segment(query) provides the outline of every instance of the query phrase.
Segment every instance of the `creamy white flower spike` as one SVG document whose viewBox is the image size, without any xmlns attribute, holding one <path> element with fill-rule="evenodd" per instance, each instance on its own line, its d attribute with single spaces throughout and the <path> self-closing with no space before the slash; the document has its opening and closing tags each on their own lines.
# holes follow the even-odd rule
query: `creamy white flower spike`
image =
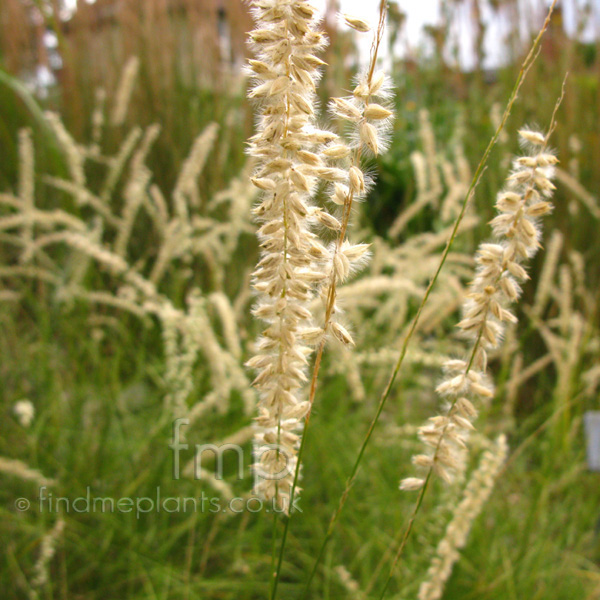
<svg viewBox="0 0 600 600">
<path fill-rule="evenodd" d="M 259 102 L 258 132 L 251 140 L 250 153 L 258 159 L 258 168 L 252 181 L 262 193 L 261 201 L 254 211 L 260 226 L 258 232 L 262 253 L 252 281 L 259 297 L 253 313 L 267 325 L 257 344 L 257 355 L 247 363 L 258 372 L 254 384 L 260 393 L 256 455 L 257 483 L 255 492 L 287 510 L 297 462 L 298 431 L 308 408 L 300 395 L 306 381 L 305 366 L 316 340 L 308 304 L 314 296 L 316 284 L 325 276 L 318 264 L 329 254 L 311 229 L 318 224 L 334 229 L 340 226 L 334 217 L 311 205 L 310 199 L 318 178 L 334 181 L 344 180 L 346 172 L 324 166 L 319 154 L 322 144 L 336 141 L 337 136 L 316 126 L 313 104 L 320 66 L 324 64 L 317 54 L 325 44 L 324 36 L 317 28 L 317 10 L 304 0 L 257 0 L 251 4 L 257 28 L 249 34 L 257 57 L 248 64 L 256 83 L 248 94 Z"/>
<path fill-rule="evenodd" d="M 480 245 L 476 257 L 477 271 L 468 296 L 463 306 L 463 318 L 457 326 L 472 343 L 468 358 L 464 360 L 455 359 L 447 361 L 444 368 L 447 375 L 436 391 L 449 404 L 446 413 L 433 417 L 419 431 L 420 438 L 429 449 L 429 453 L 413 457 L 413 463 L 449 481 L 464 459 L 468 430 L 473 428 L 472 422 L 477 415 L 476 400 L 493 397 L 493 386 L 487 375 L 487 351 L 500 345 L 506 323 L 516 323 L 517 318 L 507 307 L 518 300 L 521 290 L 520 284 L 529 278 L 523 264 L 533 256 L 540 246 L 541 228 L 538 220 L 553 209 L 548 200 L 555 188 L 551 181 L 557 159 L 547 148 L 547 135 L 524 128 L 519 133 L 527 155 L 516 159 L 504 190 L 498 194 L 496 205 L 498 214 L 491 222 L 495 240 Z M 416 490 L 424 485 L 426 479 L 411 478 L 401 481 L 401 489 Z"/>
<path fill-rule="evenodd" d="M 341 311 L 337 304 L 337 287 L 342 284 L 354 273 L 363 268 L 369 258 L 369 246 L 365 244 L 351 244 L 346 237 L 349 220 L 354 202 L 364 199 L 371 182 L 362 169 L 362 159 L 365 154 L 379 155 L 387 146 L 393 113 L 386 105 L 391 95 L 389 81 L 383 73 L 370 67 L 357 80 L 352 96 L 332 99 L 329 104 L 331 114 L 345 124 L 349 134 L 349 141 L 337 141 L 325 147 L 322 153 L 324 161 L 329 161 L 340 174 L 340 183 L 335 183 L 330 187 L 328 197 L 335 209 L 342 207 L 336 220 L 340 227 L 334 227 L 338 233 L 337 241 L 328 248 L 329 255 L 324 265 L 327 276 L 321 286 L 320 293 L 324 306 L 325 313 L 324 334 L 330 334 L 344 345 L 353 346 L 354 341 L 347 328 L 338 321 Z"/>
</svg>

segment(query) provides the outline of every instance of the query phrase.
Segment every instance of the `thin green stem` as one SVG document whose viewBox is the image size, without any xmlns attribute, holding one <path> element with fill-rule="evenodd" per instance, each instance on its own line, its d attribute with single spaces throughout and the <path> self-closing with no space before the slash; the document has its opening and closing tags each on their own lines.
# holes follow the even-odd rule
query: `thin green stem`
<svg viewBox="0 0 600 600">
<path fill-rule="evenodd" d="M 272 539 L 271 559 L 270 582 L 270 592 L 271 598 L 273 595 L 273 590 L 275 585 L 274 570 L 277 552 L 276 553 L 277 543 L 276 545 L 277 537 L 276 535 L 277 531 L 277 511 L 273 511 L 273 516 Z"/>
</svg>

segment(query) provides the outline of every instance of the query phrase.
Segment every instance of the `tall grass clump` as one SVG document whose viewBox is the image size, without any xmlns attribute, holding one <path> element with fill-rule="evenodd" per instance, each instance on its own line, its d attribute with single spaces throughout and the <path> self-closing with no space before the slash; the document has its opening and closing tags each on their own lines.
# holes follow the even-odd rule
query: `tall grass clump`
<svg viewBox="0 0 600 600">
<path fill-rule="evenodd" d="M 163 193 L 146 162 L 161 132 L 159 125 L 132 128 L 120 148 L 112 155 L 103 142 L 114 126 L 106 117 L 106 107 L 91 115 L 97 132 L 88 143 L 77 143 L 57 113 L 45 112 L 45 120 L 67 165 L 64 176 L 37 173 L 36 150 L 30 128 L 19 131 L 19 179 L 15 193 L 0 193 L 0 230 L 4 235 L 0 244 L 4 262 L 0 275 L 18 298 L 28 294 L 26 280 L 38 281 L 52 291 L 52 300 L 68 312 L 83 304 L 101 313 L 99 321 L 110 331 L 112 313 L 131 316 L 148 329 L 154 322 L 160 326 L 164 361 L 161 383 L 165 394 L 166 416 L 189 416 L 192 421 L 217 404 L 223 413 L 234 388 L 238 390 L 248 412 L 254 409 L 254 393 L 239 361 L 241 344 L 232 294 L 245 304 L 247 295 L 238 282 L 229 283 L 229 297 L 224 289 L 223 264 L 232 259 L 245 235 L 252 232 L 249 212 L 255 193 L 245 174 L 209 199 L 202 198 L 199 183 L 210 152 L 215 145 L 219 126 L 213 122 L 197 136 L 170 193 Z M 202 354 L 209 371 L 212 391 L 194 408 L 188 403 L 194 392 L 194 371 Z M 125 89 L 113 106 L 120 120 L 131 91 L 131 66 L 125 67 L 123 78 Z"/>
</svg>

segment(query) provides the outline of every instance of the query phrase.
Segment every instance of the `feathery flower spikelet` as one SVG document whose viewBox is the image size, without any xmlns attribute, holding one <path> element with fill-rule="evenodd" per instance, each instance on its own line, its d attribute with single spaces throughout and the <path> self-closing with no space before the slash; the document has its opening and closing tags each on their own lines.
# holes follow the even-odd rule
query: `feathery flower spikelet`
<svg viewBox="0 0 600 600">
<path fill-rule="evenodd" d="M 22 213 L 26 220 L 22 231 L 23 241 L 23 253 L 20 260 L 25 263 L 29 261 L 32 257 L 32 246 L 34 234 L 33 214 L 35 209 L 34 203 L 35 187 L 35 167 L 34 150 L 32 137 L 32 133 L 30 129 L 21 129 L 19 132 L 19 155 L 20 159 L 19 180 L 19 199 L 21 203 Z"/>
<path fill-rule="evenodd" d="M 49 565 L 56 552 L 56 548 L 59 540 L 62 537 L 65 525 L 65 521 L 61 518 L 59 518 L 52 529 L 44 536 L 41 541 L 39 557 L 34 566 L 34 576 L 31 583 L 34 588 L 42 588 L 49 580 Z"/>
<path fill-rule="evenodd" d="M 324 35 L 317 30 L 316 9 L 305 0 L 255 0 L 251 5 L 257 27 L 249 34 L 258 59 L 249 61 L 249 69 L 256 82 L 248 95 L 259 102 L 260 114 L 257 134 L 251 138 L 250 153 L 258 159 L 258 168 L 252 182 L 262 193 L 261 203 L 253 210 L 260 225 L 258 232 L 262 253 L 253 277 L 253 286 L 260 296 L 253 314 L 268 325 L 257 343 L 257 355 L 246 364 L 259 373 L 253 383 L 260 393 L 258 424 L 260 430 L 256 437 L 257 470 L 259 474 L 255 492 L 269 500 L 274 498 L 280 506 L 287 510 L 294 477 L 300 423 L 309 406 L 298 394 L 306 381 L 305 368 L 311 349 L 308 343 L 314 331 L 310 312 L 307 307 L 315 286 L 324 276 L 314 263 L 326 255 L 326 250 L 311 230 L 317 219 L 324 222 L 320 212 L 309 203 L 318 176 L 334 180 L 339 177 L 335 170 L 324 167 L 316 151 L 324 143 L 333 141 L 338 136 L 315 126 L 313 102 L 320 66 L 325 63 L 315 54 L 325 45 Z"/>
<path fill-rule="evenodd" d="M 434 202 L 440 196 L 443 189 L 438 168 L 438 157 L 435 136 L 429 113 L 426 109 L 419 110 L 420 136 L 427 164 L 428 182 L 428 186 L 431 191 Z"/>
<path fill-rule="evenodd" d="M 86 181 L 84 165 L 85 158 L 79 147 L 67 130 L 61 119 L 56 113 L 46 112 L 44 116 L 47 122 L 53 131 L 61 148 L 64 152 L 66 157 L 68 166 L 73 182 L 83 190 L 86 186 Z M 79 202 L 84 202 L 81 195 L 77 198 Z"/>
<path fill-rule="evenodd" d="M 105 114 L 106 92 L 103 88 L 98 88 L 95 93 L 95 100 L 94 109 L 92 115 L 92 146 L 98 153 L 100 152 L 99 145 L 102 140 L 102 136 L 105 123 Z"/>
<path fill-rule="evenodd" d="M 366 152 L 376 156 L 386 148 L 393 113 L 387 105 L 391 94 L 389 80 L 382 71 L 375 72 L 372 67 L 359 76 L 351 96 L 334 98 L 330 101 L 329 108 L 334 117 L 345 123 L 350 132 L 350 143 L 339 140 L 325 146 L 323 150 L 323 160 L 335 164 L 332 168 L 344 175 L 331 184 L 328 197 L 334 208 L 340 207 L 341 214 L 336 217 L 322 210 L 320 221 L 337 232 L 337 241 L 328 247 L 328 253 L 323 265 L 326 276 L 319 290 L 325 309 L 324 333 L 331 334 L 341 343 L 348 346 L 355 345 L 351 335 L 339 321 L 340 310 L 337 304 L 337 286 L 346 281 L 351 274 L 361 269 L 367 261 L 369 254 L 369 244 L 353 244 L 348 241 L 346 234 L 353 203 L 364 198 L 370 185 L 369 178 L 361 168 L 361 159 Z"/>
<path fill-rule="evenodd" d="M 0 473 L 2 473 L 15 476 L 25 481 L 32 481 L 41 486 L 49 486 L 54 484 L 53 480 L 46 478 L 43 474 L 36 470 L 31 468 L 23 462 L 19 460 L 7 458 L 0 456 Z"/>
<path fill-rule="evenodd" d="M 521 289 L 519 284 L 529 278 L 522 264 L 534 255 L 540 246 L 540 229 L 539 218 L 551 211 L 552 207 L 548 200 L 555 188 L 551 181 L 557 159 L 547 148 L 547 136 L 529 129 L 522 129 L 519 133 L 527 155 L 516 159 L 505 189 L 498 194 L 496 205 L 499 214 L 491 221 L 495 242 L 481 244 L 476 255 L 477 272 L 469 294 L 463 306 L 463 318 L 458 325 L 465 337 L 472 342 L 468 360 L 454 359 L 447 361 L 444 367 L 447 376 L 435 391 L 450 404 L 445 414 L 433 417 L 420 430 L 420 438 L 432 452 L 413 457 L 413 463 L 450 481 L 453 472 L 463 461 L 468 431 L 473 428 L 472 422 L 478 413 L 473 401 L 493 397 L 493 387 L 486 374 L 487 364 L 487 351 L 499 345 L 506 323 L 516 323 L 516 317 L 507 307 L 518 299 Z M 401 489 L 416 490 L 423 486 L 425 480 L 412 477 L 401 481 Z"/>
<path fill-rule="evenodd" d="M 415 151 L 411 153 L 410 158 L 414 172 L 417 195 L 414 201 L 398 215 L 388 231 L 390 237 L 397 238 L 409 221 L 415 217 L 425 206 L 430 205 L 434 207 L 438 206 L 443 195 L 444 189 L 440 175 L 440 169 L 444 176 L 444 182 L 448 191 L 441 212 L 442 222 L 449 221 L 449 213 L 464 195 L 464 186 L 468 187 L 471 178 L 468 164 L 462 155 L 460 143 L 456 145 L 456 177 L 452 166 L 437 152 L 435 136 L 428 111 L 422 108 L 419 112 L 419 135 L 421 142 L 422 151 Z M 460 135 L 460 124 L 456 131 Z"/>
<path fill-rule="evenodd" d="M 363 20 L 356 17 L 348 14 L 344 14 L 343 16 L 345 24 L 351 28 L 361 33 L 365 33 L 370 31 L 370 27 L 368 23 Z"/>
<path fill-rule="evenodd" d="M 181 219 L 185 220 L 189 219 L 189 207 L 198 206 L 199 202 L 197 187 L 197 180 L 205 165 L 206 161 L 214 147 L 217 137 L 219 127 L 217 123 L 210 123 L 201 133 L 194 142 L 190 153 L 183 165 L 173 193 L 173 201 L 177 216 Z"/>
<path fill-rule="evenodd" d="M 147 194 L 146 190 L 152 178 L 152 173 L 145 165 L 145 160 L 160 132 L 160 125 L 154 124 L 147 128 L 139 148 L 135 153 L 131 162 L 131 173 L 124 190 L 124 203 L 121 215 L 121 221 L 118 234 L 114 244 L 115 252 L 120 256 L 126 257 L 128 245 L 138 212 Z"/>
<path fill-rule="evenodd" d="M 140 67 L 140 62 L 137 56 L 131 56 L 128 60 L 124 68 L 117 88 L 113 110 L 110 123 L 114 126 L 119 126 L 123 124 L 125 120 L 130 103 L 134 87 Z"/>
<path fill-rule="evenodd" d="M 537 283 L 534 301 L 531 312 L 532 318 L 540 318 L 545 308 L 550 297 L 553 284 L 553 280 L 556 272 L 564 242 L 563 234 L 559 230 L 555 230 L 546 246 L 545 257 Z"/>
<path fill-rule="evenodd" d="M 250 34 L 257 50 L 258 60 L 250 61 L 250 70 L 258 82 L 248 95 L 261 101 L 261 116 L 258 133 L 252 138 L 251 152 L 261 163 L 252 181 L 263 193 L 263 201 L 254 211 L 262 225 L 258 233 L 263 251 L 255 276 L 254 287 L 262 296 L 253 313 L 269 325 L 258 344 L 258 355 L 247 364 L 259 372 L 254 384 L 261 392 L 259 424 L 263 429 L 257 437 L 258 467 L 262 476 L 256 491 L 269 499 L 275 497 L 284 507 L 292 488 L 297 465 L 296 450 L 300 420 L 309 412 L 314 390 L 313 380 L 309 402 L 302 401 L 300 394 L 306 380 L 304 369 L 313 347 L 318 345 L 317 366 L 327 337 L 331 336 L 346 345 L 353 345 L 352 335 L 337 319 L 340 311 L 336 305 L 336 287 L 365 262 L 369 245 L 351 243 L 345 238 L 353 202 L 365 196 L 370 181 L 360 167 L 361 156 L 365 151 L 377 156 L 385 145 L 392 113 L 385 104 L 389 94 L 389 84 L 383 72 L 374 72 L 374 63 L 359 79 L 352 96 L 332 99 L 329 110 L 352 129 L 352 142 L 346 143 L 333 133 L 316 128 L 314 121 L 313 96 L 322 63 L 314 54 L 323 44 L 322 34 L 316 31 L 315 9 L 306 1 L 270 0 L 253 4 L 258 28 Z M 335 215 L 324 207 L 311 206 L 310 199 L 318 181 L 325 182 Z M 317 293 L 326 308 L 322 327 L 313 327 L 310 303 Z M 325 237 L 335 235 L 337 241 L 326 247 L 311 230 L 318 225 Z M 368 25 L 359 19 L 346 17 L 346 23 L 358 31 L 368 31 Z M 284 462 L 289 475 L 269 481 L 269 474 L 281 473 Z M 382 27 L 381 22 L 376 39 L 376 48 L 380 42 Z"/>
<path fill-rule="evenodd" d="M 337 576 L 341 584 L 348 594 L 348 598 L 355 600 L 364 600 L 365 596 L 358 583 L 344 565 L 338 565 L 333 570 Z"/>
</svg>

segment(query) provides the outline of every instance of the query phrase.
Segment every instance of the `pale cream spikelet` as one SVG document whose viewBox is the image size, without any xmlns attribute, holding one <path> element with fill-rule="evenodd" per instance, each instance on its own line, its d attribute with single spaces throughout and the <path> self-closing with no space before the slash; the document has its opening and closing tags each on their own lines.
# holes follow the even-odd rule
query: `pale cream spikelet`
<svg viewBox="0 0 600 600">
<path fill-rule="evenodd" d="M 71 231 L 65 232 L 65 241 L 69 246 L 86 254 L 115 274 L 123 274 L 127 272 L 129 268 L 127 261 L 121 257 L 115 254 L 105 247 L 92 241 L 88 235 Z"/>
<path fill-rule="evenodd" d="M 122 72 L 115 97 L 115 101 L 111 118 L 111 124 L 118 127 L 124 123 L 131 100 L 132 95 L 140 66 L 140 62 L 137 56 L 133 56 L 128 59 Z"/>
<path fill-rule="evenodd" d="M 574 311 L 573 308 L 573 282 L 570 267 L 566 264 L 562 264 L 559 270 L 559 287 L 557 291 L 557 300 L 560 307 L 560 314 L 558 322 L 562 336 L 567 337 Z"/>
<path fill-rule="evenodd" d="M 328 196 L 334 207 L 341 207 L 339 234 L 336 242 L 329 246 L 329 259 L 325 262 L 326 277 L 320 291 L 325 311 L 325 319 L 323 330 L 345 345 L 353 347 L 354 341 L 348 329 L 339 322 L 340 309 L 336 301 L 336 288 L 367 263 L 368 255 L 368 245 L 362 244 L 353 245 L 345 237 L 353 203 L 364 198 L 369 188 L 370 181 L 363 170 L 361 165 L 365 152 L 376 156 L 386 147 L 393 114 L 388 105 L 390 96 L 389 82 L 383 72 L 375 71 L 370 64 L 368 69 L 358 78 L 352 95 L 344 98 L 333 98 L 329 105 L 330 113 L 344 123 L 350 135 L 348 143 L 338 141 L 325 147 L 323 151 L 323 160 L 336 164 L 336 170 L 345 173 L 342 179 L 330 188 Z"/>
<path fill-rule="evenodd" d="M 153 284 L 158 285 L 168 270 L 172 260 L 176 257 L 183 255 L 190 251 L 191 241 L 191 227 L 188 222 L 178 218 L 174 218 L 166 224 L 163 230 L 163 240 L 152 268 L 149 278 Z"/>
<path fill-rule="evenodd" d="M 441 216 L 443 222 L 449 222 L 456 217 L 460 213 L 461 201 L 467 194 L 472 177 L 471 170 L 464 154 L 464 150 L 461 140 L 456 142 L 454 150 L 454 161 L 449 161 L 442 158 L 441 166 L 444 182 L 447 191 L 441 205 Z"/>
<path fill-rule="evenodd" d="M 216 141 L 219 127 L 217 123 L 210 123 L 200 134 L 195 140 L 189 155 L 185 161 L 178 177 L 173 194 L 173 202 L 177 215 L 183 219 L 188 219 L 191 206 L 196 208 L 199 204 L 199 199 L 197 187 L 197 180 L 205 165 L 208 157 L 213 148 Z"/>
<path fill-rule="evenodd" d="M 588 190 L 573 176 L 568 172 L 560 168 L 556 168 L 556 179 L 570 192 L 574 195 L 574 198 L 580 200 L 586 208 L 596 219 L 600 219 L 600 205 L 596 196 Z M 579 209 L 574 199 L 569 206 L 569 211 L 573 213 Z"/>
<path fill-rule="evenodd" d="M 159 233 L 163 236 L 169 220 L 169 209 L 167 203 L 167 201 L 159 187 L 155 183 L 149 187 L 149 193 L 147 199 L 146 207 Z"/>
<path fill-rule="evenodd" d="M 129 312 L 134 315 L 143 320 L 147 317 L 147 311 L 136 302 L 130 299 L 101 290 L 95 291 L 89 291 L 77 285 L 68 285 L 70 287 L 57 291 L 57 299 L 62 301 L 69 300 L 73 298 L 81 299 L 92 304 L 102 305 L 115 308 L 125 312 Z"/>
<path fill-rule="evenodd" d="M 139 127 L 134 127 L 127 135 L 123 143 L 122 143 L 116 156 L 112 157 L 109 162 L 109 170 L 106 177 L 100 197 L 106 205 L 110 205 L 111 196 L 115 189 L 126 165 L 129 158 L 134 151 L 138 143 L 142 136 L 142 129 Z"/>
<path fill-rule="evenodd" d="M 334 571 L 342 585 L 348 594 L 348 598 L 355 600 L 364 600 L 365 596 L 358 583 L 344 565 L 339 565 L 334 568 Z"/>
<path fill-rule="evenodd" d="M 166 367 L 164 375 L 165 383 L 168 390 L 166 397 L 166 404 L 175 416 L 180 417 L 186 414 L 184 403 L 188 392 L 184 377 L 181 377 L 182 367 L 181 353 L 180 349 L 179 316 L 177 311 L 166 304 L 159 314 Z"/>
<path fill-rule="evenodd" d="M 224 400 L 230 396 L 232 389 L 237 389 L 243 394 L 249 387 L 248 383 L 233 366 L 237 362 L 234 357 L 221 347 L 211 325 L 206 309 L 206 300 L 194 289 L 187 298 L 188 310 L 185 312 L 175 308 L 168 301 L 163 301 L 156 311 L 161 323 L 166 362 L 165 379 L 167 392 L 166 401 L 168 407 L 176 417 L 187 416 L 191 422 L 194 409 L 188 410 L 187 401 L 194 387 L 193 369 L 200 352 L 204 356 L 206 365 L 209 371 L 212 390 L 211 394 L 215 399 L 217 408 L 223 411 L 227 409 Z M 205 398 L 202 402 L 207 405 L 214 402 Z"/>
<path fill-rule="evenodd" d="M 431 200 L 432 196 L 428 191 L 427 178 L 427 162 L 423 153 L 419 151 L 415 151 L 410 154 L 410 161 L 413 168 L 417 193 L 416 199 L 403 211 L 397 217 L 389 229 L 389 234 L 391 238 L 396 238 L 410 220 L 424 208 Z"/>
<path fill-rule="evenodd" d="M 21 461 L 16 459 L 11 459 L 0 456 L 0 473 L 17 477 L 25 481 L 30 481 L 34 482 L 39 486 L 50 486 L 54 484 L 54 480 L 46 478 L 43 474 L 36 470 L 29 467 L 28 465 Z"/>
<path fill-rule="evenodd" d="M 230 501 L 235 497 L 233 490 L 230 485 L 219 476 L 212 472 L 203 468 L 199 468 L 197 464 L 195 464 L 196 470 L 195 468 L 194 479 L 201 480 L 211 486 L 214 490 L 220 494 L 223 499 Z"/>
<path fill-rule="evenodd" d="M 30 426 L 35 416 L 35 408 L 33 404 L 30 400 L 26 399 L 23 399 L 16 401 L 13 407 L 13 411 L 18 421 L 22 427 L 27 428 Z"/>
<path fill-rule="evenodd" d="M 368 33 L 371 29 L 368 23 L 361 19 L 354 16 L 348 14 L 344 14 L 343 16 L 345 24 L 349 27 L 361 33 Z"/>
<path fill-rule="evenodd" d="M 493 444 L 491 448 L 483 452 L 479 465 L 472 474 L 463 494 L 463 498 L 454 510 L 452 518 L 448 525 L 444 536 L 437 546 L 436 553 L 431 562 L 425 579 L 419 587 L 418 600 L 439 600 L 443 595 L 445 585 L 451 574 L 454 565 L 460 557 L 460 550 L 465 546 L 473 523 L 481 512 L 493 489 L 496 480 L 506 460 L 508 449 L 506 437 L 502 434 Z"/>
<path fill-rule="evenodd" d="M 222 447 L 233 444 L 238 445 L 243 445 L 252 439 L 255 434 L 255 429 L 251 426 L 246 426 L 225 437 L 215 441 L 215 445 L 218 447 Z M 196 478 L 198 473 L 202 474 L 201 465 L 201 456 L 198 452 L 194 458 L 187 463 L 183 469 L 183 477 Z M 214 472 L 211 477 L 215 477 Z"/>
<path fill-rule="evenodd" d="M 86 186 L 86 179 L 84 167 L 85 158 L 77 144 L 65 127 L 61 119 L 56 113 L 50 112 L 46 112 L 44 116 L 56 136 L 59 144 L 65 154 L 69 170 L 74 183 L 84 190 Z M 82 199 L 78 198 L 79 202 Z"/>
<path fill-rule="evenodd" d="M 23 129 L 19 131 L 19 156 L 20 160 L 19 171 L 19 186 L 18 188 L 21 212 L 25 219 L 24 225 L 22 230 L 23 250 L 21 257 L 21 262 L 27 262 L 32 258 L 31 251 L 34 233 L 34 228 L 33 214 L 35 207 L 35 163 L 32 133 L 30 129 Z"/>
<path fill-rule="evenodd" d="M 327 226 L 337 227 L 336 222 L 312 206 L 310 200 L 318 178 L 336 181 L 346 176 L 344 171 L 322 166 L 319 151 L 321 145 L 337 137 L 316 127 L 313 108 L 314 92 L 322 60 L 316 55 L 326 43 L 323 34 L 317 30 L 316 8 L 304 0 L 263 0 L 250 3 L 257 28 L 249 34 L 257 59 L 249 62 L 249 70 L 255 82 L 248 96 L 257 100 L 260 114 L 257 133 L 251 138 L 250 152 L 259 163 L 252 181 L 262 193 L 261 202 L 253 209 L 260 226 L 258 232 L 262 253 L 253 275 L 253 285 L 258 294 L 258 301 L 253 311 L 255 316 L 265 322 L 266 327 L 256 345 L 257 353 L 247 364 L 258 372 L 253 384 L 260 391 L 258 429 L 255 443 L 257 482 L 254 492 L 287 510 L 297 462 L 298 432 L 309 405 L 302 400 L 302 390 L 307 380 L 305 369 L 311 349 L 305 334 L 312 326 L 312 316 L 307 307 L 314 293 L 315 285 L 323 276 L 316 263 L 328 254 L 311 229 L 317 221 Z"/>
<path fill-rule="evenodd" d="M 428 185 L 434 199 L 440 196 L 443 188 L 438 167 L 438 160 L 435 136 L 429 113 L 426 109 L 419 110 L 420 136 L 428 168 Z"/>
<path fill-rule="evenodd" d="M 389 230 L 389 235 L 393 238 L 397 237 L 411 220 L 427 205 L 437 206 L 443 193 L 443 188 L 440 176 L 434 131 L 430 121 L 429 113 L 425 108 L 419 111 L 420 134 L 421 144 L 423 151 L 415 151 L 411 154 L 410 159 L 414 169 L 417 195 L 414 201 L 396 217 Z M 449 191 L 449 195 L 461 192 L 457 188 L 456 192 Z M 446 216 L 442 209 L 442 219 Z M 468 177 L 467 187 L 471 177 Z"/>
<path fill-rule="evenodd" d="M 558 230 L 554 230 L 546 249 L 544 260 L 537 284 L 534 302 L 532 309 L 532 317 L 536 318 L 540 318 L 545 309 L 551 293 L 554 277 L 560 257 L 564 242 L 563 234 Z"/>
<path fill-rule="evenodd" d="M 127 248 L 139 209 L 143 203 L 153 174 L 145 165 L 145 160 L 160 132 L 160 125 L 154 124 L 147 128 L 139 148 L 132 157 L 130 175 L 124 189 L 124 202 L 117 237 L 114 243 L 115 253 L 124 258 L 127 253 Z"/>
<path fill-rule="evenodd" d="M 499 347 L 506 323 L 516 323 L 516 317 L 507 307 L 518 300 L 522 282 L 529 278 L 523 264 L 540 248 L 540 217 L 553 209 L 548 200 L 554 189 L 551 179 L 557 159 L 546 147 L 548 138 L 539 132 L 525 129 L 518 132 L 528 154 L 515 160 L 513 171 L 508 178 L 506 188 L 498 194 L 496 205 L 499 214 L 490 222 L 496 240 L 481 244 L 475 258 L 477 269 L 471 288 L 463 307 L 463 318 L 458 325 L 466 339 L 471 341 L 468 358 L 464 360 L 455 359 L 447 361 L 444 368 L 446 376 L 436 391 L 449 405 L 444 414 L 432 418 L 420 431 L 420 437 L 430 452 L 413 458 L 413 462 L 449 481 L 453 472 L 463 459 L 469 430 L 477 413 L 476 402 L 493 397 L 493 387 L 487 375 L 487 351 Z M 418 489 L 412 477 L 410 483 L 401 483 L 402 488 Z"/>
<path fill-rule="evenodd" d="M 44 536 L 41 541 L 39 557 L 34 566 L 34 576 L 31 583 L 34 588 L 42 588 L 49 580 L 49 564 L 54 556 L 56 551 L 57 544 L 63 533 L 65 525 L 65 521 L 61 518 L 59 518 L 52 529 Z"/>
<path fill-rule="evenodd" d="M 81 285 L 92 262 L 89 256 L 77 252 L 73 252 L 70 257 L 66 269 L 68 276 L 68 281 L 66 285 L 67 297 L 69 288 L 77 288 Z M 87 234 L 91 240 L 93 244 L 97 245 L 101 243 L 104 230 L 104 225 L 101 218 L 95 217 L 92 222 Z"/>
<path fill-rule="evenodd" d="M 106 91 L 102 88 L 97 88 L 95 94 L 95 100 L 94 109 L 92 115 L 92 143 L 95 149 L 99 150 L 98 145 L 101 143 L 105 120 Z"/>
<path fill-rule="evenodd" d="M 234 357 L 239 359 L 241 355 L 241 344 L 234 310 L 228 297 L 223 292 L 215 292 L 209 295 L 208 299 L 215 309 L 220 319 L 222 326 L 224 340 L 228 350 Z"/>
</svg>

